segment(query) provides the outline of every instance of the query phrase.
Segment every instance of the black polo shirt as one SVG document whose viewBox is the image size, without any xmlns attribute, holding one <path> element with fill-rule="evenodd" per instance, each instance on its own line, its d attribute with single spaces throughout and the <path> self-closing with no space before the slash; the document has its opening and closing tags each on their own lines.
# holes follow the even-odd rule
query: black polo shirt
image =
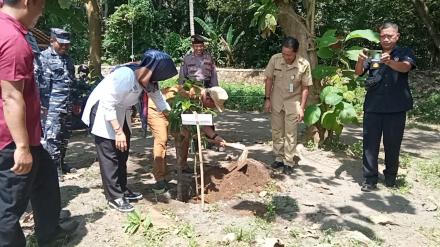
<svg viewBox="0 0 440 247">
<path fill-rule="evenodd" d="M 364 108 L 364 112 L 381 113 L 393 113 L 407 111 L 413 108 L 413 101 L 408 82 L 408 73 L 403 73 L 396 71 L 384 64 L 380 64 L 382 72 L 382 79 L 377 87 L 368 91 L 365 97 Z M 411 49 L 397 47 L 392 50 L 390 55 L 392 60 L 399 61 L 407 61 L 412 65 L 412 69 L 416 68 L 414 54 Z M 371 69 L 371 59 L 367 59 L 364 64 L 364 73 L 368 72 L 368 76 L 372 76 L 377 69 Z"/>
</svg>

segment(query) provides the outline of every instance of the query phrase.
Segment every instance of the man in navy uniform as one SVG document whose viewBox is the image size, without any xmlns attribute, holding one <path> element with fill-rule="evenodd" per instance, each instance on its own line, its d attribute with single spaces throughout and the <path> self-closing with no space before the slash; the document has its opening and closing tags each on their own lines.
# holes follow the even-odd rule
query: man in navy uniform
<svg viewBox="0 0 440 247">
<path fill-rule="evenodd" d="M 414 54 L 411 49 L 398 47 L 397 44 L 400 36 L 398 26 L 393 23 L 385 23 L 380 28 L 380 43 L 382 47 L 382 52 L 380 60 L 372 59 L 361 53 L 356 64 L 355 73 L 361 75 L 368 72 L 368 76 L 365 82 L 367 93 L 365 97 L 364 108 L 363 139 L 363 168 L 364 180 L 361 190 L 367 192 L 377 189 L 378 175 L 378 157 L 382 135 L 385 153 L 385 170 L 383 171 L 385 179 L 385 186 L 390 187 L 395 186 L 398 169 L 400 148 L 404 132 L 407 111 L 413 108 L 413 102 L 408 82 L 408 72 L 416 67 Z"/>
<path fill-rule="evenodd" d="M 66 152 L 68 143 L 71 133 L 71 122 L 73 105 L 72 98 L 72 92 L 75 87 L 75 72 L 74 63 L 67 53 L 70 47 L 70 33 L 58 28 L 52 28 L 51 31 L 50 47 L 43 51 L 40 56 L 42 67 L 43 79 L 48 86 L 50 94 L 48 99 L 42 99 L 41 102 L 48 102 L 48 111 L 44 129 L 45 148 L 50 154 L 56 165 L 61 168 L 60 171 L 65 172 L 75 172 L 75 169 L 65 164 L 64 159 Z"/>
<path fill-rule="evenodd" d="M 182 63 L 180 67 L 179 78 L 179 84 L 183 84 L 187 79 L 199 82 L 201 82 L 205 88 L 210 88 L 218 85 L 217 73 L 214 60 L 210 54 L 205 51 L 205 39 L 201 36 L 196 34 L 196 35 L 191 36 L 192 47 L 193 51 L 192 53 L 185 56 Z"/>
</svg>

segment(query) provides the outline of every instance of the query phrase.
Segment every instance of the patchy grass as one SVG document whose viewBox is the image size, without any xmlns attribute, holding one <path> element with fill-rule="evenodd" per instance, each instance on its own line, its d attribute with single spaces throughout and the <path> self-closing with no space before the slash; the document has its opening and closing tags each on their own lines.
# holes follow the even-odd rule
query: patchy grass
<svg viewBox="0 0 440 247">
<path fill-rule="evenodd" d="M 440 228 L 428 227 L 420 227 L 418 230 L 421 234 L 425 236 L 430 242 L 430 246 L 440 246 Z"/>
<path fill-rule="evenodd" d="M 188 242 L 188 246 L 191 247 L 195 247 L 199 246 L 199 245 L 196 238 L 197 236 L 195 231 L 194 226 L 189 223 L 185 222 L 184 222 L 178 226 L 178 228 L 177 235 L 181 237 L 186 239 Z"/>
<path fill-rule="evenodd" d="M 406 169 L 410 168 L 412 161 L 413 163 L 413 158 L 411 157 L 409 153 L 402 152 L 400 155 L 399 162 L 399 167 L 405 169 Z"/>
<path fill-rule="evenodd" d="M 440 154 L 436 154 L 431 158 L 430 159 L 417 162 L 417 169 L 420 174 L 423 178 L 423 182 L 435 188 L 440 188 Z"/>
<path fill-rule="evenodd" d="M 255 241 L 257 235 L 262 236 L 260 235 L 268 236 L 271 230 L 272 225 L 265 220 L 260 218 L 255 218 L 255 220 L 249 224 L 247 224 L 244 226 L 230 226 L 226 227 L 223 231 L 226 233 L 234 233 L 236 237 L 236 241 L 238 242 L 245 243 L 251 245 L 253 241 Z"/>
<path fill-rule="evenodd" d="M 169 233 L 169 229 L 158 228 L 153 226 L 153 223 L 149 215 L 144 215 L 137 210 L 133 212 L 130 212 L 127 216 L 127 222 L 124 227 L 124 232 L 130 235 L 140 234 L 145 241 L 145 246 L 149 247 L 153 247 L 160 246 L 163 241 L 164 237 Z"/>
<path fill-rule="evenodd" d="M 351 145 L 348 146 L 346 151 L 348 155 L 349 155 L 356 159 L 362 159 L 363 153 L 363 141 L 361 140 L 359 140 L 357 141 Z"/>
<path fill-rule="evenodd" d="M 407 176 L 406 174 L 399 174 L 396 179 L 396 186 L 393 188 L 389 188 L 391 191 L 402 195 L 409 194 L 412 188 L 412 184 L 408 181 Z"/>
</svg>

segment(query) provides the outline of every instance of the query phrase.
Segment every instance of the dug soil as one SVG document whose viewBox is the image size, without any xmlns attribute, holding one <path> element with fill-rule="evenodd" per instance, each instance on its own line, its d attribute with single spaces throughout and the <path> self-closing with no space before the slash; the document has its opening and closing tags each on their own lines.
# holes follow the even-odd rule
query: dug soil
<svg viewBox="0 0 440 247">
<path fill-rule="evenodd" d="M 253 159 L 246 159 L 246 165 L 239 170 L 235 169 L 230 172 L 227 169 L 219 167 L 209 167 L 205 173 L 205 201 L 209 203 L 213 203 L 220 200 L 228 200 L 241 193 L 257 193 L 261 192 L 271 179 L 270 176 L 270 171 L 265 164 Z"/>
</svg>

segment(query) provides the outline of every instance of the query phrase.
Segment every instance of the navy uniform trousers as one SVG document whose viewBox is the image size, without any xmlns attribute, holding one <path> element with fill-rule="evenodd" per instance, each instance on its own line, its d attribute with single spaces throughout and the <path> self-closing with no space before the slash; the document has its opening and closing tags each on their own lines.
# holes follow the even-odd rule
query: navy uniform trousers
<svg viewBox="0 0 440 247">
<path fill-rule="evenodd" d="M 10 170 L 14 164 L 14 158 L 15 144 L 12 143 L 0 151 L 0 247 L 22 247 L 26 246 L 26 241 L 23 232 L 19 223 L 19 219 L 25 211 L 30 199 L 32 207 L 35 225 L 35 231 L 38 241 L 45 241 L 51 237 L 57 229 L 58 225 L 60 210 L 60 193 L 56 166 L 53 163 L 50 156 L 47 152 L 41 145 L 37 147 L 31 147 L 31 152 L 33 160 L 33 165 L 30 173 L 23 175 L 17 175 Z"/>
<path fill-rule="evenodd" d="M 398 172 L 400 148 L 404 132 L 406 117 L 406 112 L 390 113 L 378 113 L 364 112 L 363 133 L 363 169 L 365 182 L 369 184 L 376 184 L 378 181 L 378 157 L 382 135 L 385 154 L 385 168 L 384 173 L 386 185 L 394 185 L 397 173 Z"/>
</svg>

